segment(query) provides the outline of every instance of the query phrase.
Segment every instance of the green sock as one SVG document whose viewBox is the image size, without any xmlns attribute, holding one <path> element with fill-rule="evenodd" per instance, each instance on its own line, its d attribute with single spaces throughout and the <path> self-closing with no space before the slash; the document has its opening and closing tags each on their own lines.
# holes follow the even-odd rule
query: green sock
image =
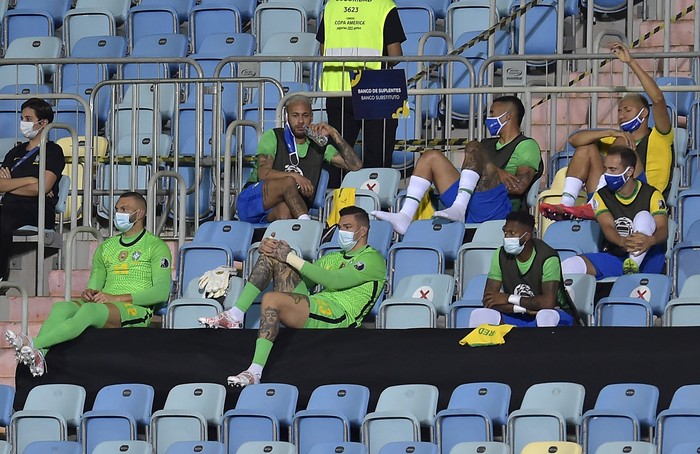
<svg viewBox="0 0 700 454">
<path fill-rule="evenodd" d="M 267 339 L 263 338 L 258 338 L 256 341 L 256 346 L 252 363 L 262 366 L 265 366 L 273 346 L 273 342 Z"/>
<path fill-rule="evenodd" d="M 34 346 L 39 349 L 44 349 L 63 342 L 77 338 L 86 328 L 90 327 L 103 328 L 107 321 L 109 316 L 109 311 L 106 305 L 102 304 L 87 303 L 81 306 L 79 310 L 72 316 L 57 324 L 50 329 L 43 329 L 39 336 L 34 339 Z"/>
<path fill-rule="evenodd" d="M 52 331 L 57 326 L 74 315 L 80 307 L 78 304 L 71 301 L 61 301 L 52 304 L 49 315 L 42 325 L 39 332 L 38 337 L 40 337 L 44 334 Z"/>
<path fill-rule="evenodd" d="M 244 313 L 249 309 L 256 297 L 260 294 L 261 290 L 256 287 L 251 283 L 247 282 L 244 287 L 239 297 L 234 306 L 240 310 Z"/>
</svg>

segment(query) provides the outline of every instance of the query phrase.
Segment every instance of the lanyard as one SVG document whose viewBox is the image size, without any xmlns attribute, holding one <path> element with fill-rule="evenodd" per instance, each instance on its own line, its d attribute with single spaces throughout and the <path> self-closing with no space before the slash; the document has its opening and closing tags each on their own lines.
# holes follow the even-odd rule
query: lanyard
<svg viewBox="0 0 700 454">
<path fill-rule="evenodd" d="M 34 156 L 39 150 L 39 146 L 36 147 L 30 150 L 19 160 L 14 163 L 10 169 L 10 172 L 14 171 L 14 170 L 29 159 L 29 158 Z"/>
<path fill-rule="evenodd" d="M 285 141 L 289 156 L 289 160 L 291 165 L 298 168 L 299 162 L 299 158 L 296 141 L 290 126 L 288 122 L 285 123 L 284 134 Z"/>
</svg>

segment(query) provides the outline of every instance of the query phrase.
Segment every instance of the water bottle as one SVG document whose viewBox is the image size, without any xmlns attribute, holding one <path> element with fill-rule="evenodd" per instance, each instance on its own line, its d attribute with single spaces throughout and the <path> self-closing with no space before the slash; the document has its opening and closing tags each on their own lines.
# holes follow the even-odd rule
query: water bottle
<svg viewBox="0 0 700 454">
<path fill-rule="evenodd" d="M 322 147 L 326 145 L 328 142 L 328 137 L 323 135 L 317 134 L 308 126 L 304 124 L 304 130 L 307 137 L 317 144 L 317 145 Z"/>
</svg>

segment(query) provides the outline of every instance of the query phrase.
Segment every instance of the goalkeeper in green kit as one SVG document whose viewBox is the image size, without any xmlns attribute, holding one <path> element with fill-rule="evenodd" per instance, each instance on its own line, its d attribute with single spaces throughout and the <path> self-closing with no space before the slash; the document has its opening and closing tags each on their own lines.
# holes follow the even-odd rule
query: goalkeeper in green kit
<svg viewBox="0 0 700 454">
<path fill-rule="evenodd" d="M 35 376 L 43 375 L 46 370 L 44 355 L 48 347 L 77 338 L 87 327 L 104 328 L 135 327 L 146 327 L 150 325 L 153 307 L 168 300 L 172 281 L 171 272 L 171 253 L 165 241 L 145 230 L 146 201 L 140 193 L 128 192 L 119 197 L 115 206 L 114 222 L 116 229 L 123 233 L 107 240 L 98 247 L 93 257 L 91 273 L 87 287 L 78 301 L 61 301 L 53 304 L 49 315 L 40 330 L 38 336 L 32 339 L 22 333 L 18 334 L 8 330 L 5 334 L 6 340 L 16 350 L 16 359 L 29 366 L 31 373 Z"/>
<path fill-rule="evenodd" d="M 244 315 L 255 299 L 272 281 L 274 290 L 263 295 L 261 307 L 261 320 L 252 363 L 248 369 L 236 375 L 228 377 L 228 385 L 239 387 L 259 383 L 263 369 L 279 332 L 281 323 L 290 328 L 310 328 L 323 329 L 357 327 L 374 305 L 384 286 L 386 275 L 386 261 L 380 253 L 366 244 L 370 225 L 368 214 L 361 208 L 350 206 L 340 210 L 339 235 L 340 252 L 333 252 L 321 257 L 314 263 L 310 263 L 298 256 L 286 242 L 269 237 L 261 242 L 259 250 L 260 255 L 241 294 L 234 307 L 213 317 L 199 318 L 200 323 L 208 327 L 233 329 L 242 328 Z M 312 296 L 308 290 L 318 283 L 325 288 Z"/>
</svg>

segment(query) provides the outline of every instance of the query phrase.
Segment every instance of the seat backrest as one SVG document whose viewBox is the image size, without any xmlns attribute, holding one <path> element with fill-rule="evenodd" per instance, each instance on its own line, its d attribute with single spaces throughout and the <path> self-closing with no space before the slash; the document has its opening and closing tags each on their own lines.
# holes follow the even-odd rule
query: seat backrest
<svg viewBox="0 0 700 454">
<path fill-rule="evenodd" d="M 35 58 L 39 59 L 46 58 L 60 58 L 63 43 L 60 38 L 47 36 L 38 36 L 36 37 L 30 37 L 18 38 L 12 41 L 8 47 L 5 58 Z"/>
<path fill-rule="evenodd" d="M 653 443 L 640 441 L 616 441 L 614 442 L 607 442 L 600 445 L 594 454 L 654 454 L 657 452 L 657 448 Z M 682 449 L 680 444 L 670 452 L 676 454 L 686 454 L 696 453 L 698 448 L 698 443 L 688 443 L 693 446 L 693 451 L 685 451 L 681 450 L 677 452 L 676 449 Z"/>
<path fill-rule="evenodd" d="M 248 248 L 250 246 L 254 230 L 251 224 L 241 221 L 206 221 L 197 230 L 193 242 L 198 243 L 219 243 L 226 246 L 232 250 L 234 260 L 246 260 Z"/>
<path fill-rule="evenodd" d="M 165 318 L 164 328 L 175 329 L 183 329 L 204 328 L 198 321 L 201 317 L 212 317 L 217 315 L 221 309 L 221 304 L 215 300 L 199 298 L 180 298 L 172 300 L 167 307 Z M 192 281 L 196 282 L 193 278 Z"/>
<path fill-rule="evenodd" d="M 224 403 L 226 394 L 226 389 L 222 384 L 208 383 L 191 383 L 177 385 L 169 391 L 164 407 L 165 410 L 185 410 L 197 412 L 204 416 L 204 417 L 210 425 L 220 425 L 222 421 Z"/>
<path fill-rule="evenodd" d="M 586 274 L 567 274 L 563 276 L 564 280 L 564 284 L 570 296 L 573 301 L 579 315 L 593 316 L 594 312 L 594 303 L 596 284 L 596 280 L 594 276 Z"/>
<path fill-rule="evenodd" d="M 659 389 L 654 385 L 634 383 L 619 383 L 606 385 L 599 393 L 594 408 L 597 410 L 611 410 L 632 413 L 637 417 L 641 424 L 649 427 L 655 424 L 656 413 L 659 396 Z"/>
<path fill-rule="evenodd" d="M 568 245 L 575 245 L 579 247 L 582 252 L 587 253 L 598 252 L 603 235 L 600 226 L 597 221 L 593 220 L 572 221 L 567 220 L 556 222 L 550 225 L 545 232 L 543 240 L 554 247 L 559 244 Z"/>
<path fill-rule="evenodd" d="M 13 408 L 15 393 L 15 388 L 9 385 L 4 384 L 0 384 L 0 426 L 5 427 L 9 426 L 12 413 L 13 413 Z"/>
<path fill-rule="evenodd" d="M 494 425 L 506 425 L 511 397 L 511 390 L 510 386 L 504 383 L 488 382 L 477 382 L 475 383 L 468 383 L 460 385 L 453 391 L 448 404 L 448 409 L 453 409 L 466 408 L 479 410 L 489 416 Z"/>
<path fill-rule="evenodd" d="M 337 443 L 328 442 L 324 443 L 317 443 L 309 450 L 309 454 L 367 454 L 367 448 L 364 444 L 356 442 L 339 442 Z"/>
<path fill-rule="evenodd" d="M 306 410 L 331 410 L 336 413 L 344 415 L 351 424 L 359 426 L 367 412 L 369 397 L 369 390 L 366 386 L 351 384 L 334 384 L 330 385 L 322 385 L 314 389 L 309 399 Z"/>
<path fill-rule="evenodd" d="M 240 12 L 237 7 L 232 4 L 230 5 L 221 4 L 217 5 L 197 5 L 189 12 L 190 16 L 188 24 L 191 43 L 195 53 L 200 52 L 202 48 L 203 40 L 207 37 L 211 35 L 220 33 L 229 35 L 234 34 L 239 34 L 241 30 L 241 21 Z"/>
<path fill-rule="evenodd" d="M 578 443 L 565 441 L 538 441 L 529 443 L 523 447 L 521 454 L 581 454 L 583 448 Z"/>
<path fill-rule="evenodd" d="M 674 107 L 680 116 L 689 116 L 694 97 L 694 92 L 677 92 L 669 91 L 663 93 L 667 104 Z M 686 86 L 697 85 L 694 79 L 690 77 L 656 77 L 656 82 L 659 87 Z"/>
<path fill-rule="evenodd" d="M 439 392 L 436 386 L 424 384 L 406 384 L 404 385 L 397 385 L 388 387 L 381 392 L 376 407 L 376 412 L 385 411 L 395 411 L 409 413 L 415 416 L 422 426 L 432 425 L 436 412 L 438 396 Z"/>
<path fill-rule="evenodd" d="M 125 56 L 127 47 L 126 39 L 120 36 L 101 35 L 103 36 L 89 36 L 79 39 L 75 44 L 70 57 L 77 58 L 117 58 Z"/>
<path fill-rule="evenodd" d="M 296 449 L 295 445 L 289 442 L 277 441 L 250 441 L 242 444 L 235 453 L 240 454 L 296 454 Z"/>
<path fill-rule="evenodd" d="M 171 444 L 167 449 L 166 454 L 226 454 L 226 447 L 223 443 L 215 441 L 181 441 Z"/>
<path fill-rule="evenodd" d="M 432 443 L 415 441 L 416 442 L 391 442 L 382 446 L 379 451 L 380 454 L 404 454 L 408 453 L 413 454 L 438 454 L 438 448 L 436 444 Z"/>
<path fill-rule="evenodd" d="M 0 454 L 11 454 L 12 446 L 8 441 L 4 440 L 0 440 Z M 329 454 L 331 454 L 330 451 Z"/>
<path fill-rule="evenodd" d="M 416 274 L 403 277 L 398 283 L 391 296 L 396 299 L 407 298 L 417 298 L 426 300 L 432 303 L 438 314 L 446 314 L 452 301 L 455 289 L 453 276 L 446 274 Z"/>
<path fill-rule="evenodd" d="M 646 300 L 650 305 L 655 315 L 659 316 L 663 314 L 664 309 L 669 300 L 671 292 L 672 282 L 671 277 L 660 274 L 651 274 L 639 273 L 620 276 L 615 281 L 611 289 L 609 298 L 614 300 L 614 297 L 625 297 L 640 298 Z"/>
<path fill-rule="evenodd" d="M 691 409 L 700 407 L 700 385 L 696 384 L 684 385 L 680 387 L 674 392 L 669 408 L 674 410 Z"/>
<path fill-rule="evenodd" d="M 241 393 L 236 404 L 236 410 L 253 410 L 262 411 L 275 416 L 281 425 L 290 426 L 296 408 L 299 393 L 297 387 L 293 385 L 276 383 L 262 383 L 245 387 Z"/>
<path fill-rule="evenodd" d="M 480 223 L 477 227 L 471 242 L 478 243 L 491 243 L 498 246 L 502 245 L 503 239 L 503 231 L 502 229 L 505 224 L 505 220 L 491 220 Z"/>
<path fill-rule="evenodd" d="M 291 3 L 272 1 L 260 4 L 255 10 L 255 15 L 252 26 L 252 32 L 256 36 L 259 52 L 263 49 L 268 38 L 275 33 L 288 32 L 306 32 L 307 26 L 307 19 L 306 12 L 301 6 Z"/>
<path fill-rule="evenodd" d="M 135 48 L 135 43 L 145 36 L 159 34 L 174 34 L 179 32 L 177 12 L 172 8 L 165 6 L 150 6 L 138 5 L 129 9 L 127 13 L 127 25 L 126 23 L 127 34 L 130 50 Z"/>
<path fill-rule="evenodd" d="M 690 276 L 685 280 L 681 289 L 680 288 L 679 297 L 683 298 L 688 297 L 696 297 L 700 292 L 700 274 L 696 274 Z"/>
<path fill-rule="evenodd" d="M 448 7 L 446 15 L 446 32 L 455 39 L 464 33 L 472 31 L 481 32 L 489 28 L 491 14 L 490 14 L 488 2 L 480 1 L 462 0 L 454 2 Z M 497 13 L 494 12 L 497 21 Z"/>
<path fill-rule="evenodd" d="M 163 6 L 172 7 L 177 13 L 178 21 L 181 23 L 187 21 L 189 14 L 190 10 L 195 6 L 197 0 L 141 0 L 140 4 L 145 6 L 149 6 L 158 7 Z"/>
<path fill-rule="evenodd" d="M 311 56 L 318 55 L 319 49 L 319 44 L 315 37 L 315 33 L 291 32 L 283 32 L 270 35 L 262 49 L 262 53 L 266 55 L 295 56 Z"/>
<path fill-rule="evenodd" d="M 131 441 L 106 441 L 97 445 L 91 454 L 153 454 L 153 448 L 149 442 L 137 440 L 133 440 Z"/>
<path fill-rule="evenodd" d="M 318 250 L 322 233 L 323 226 L 320 222 L 312 220 L 275 220 L 265 230 L 264 237 L 270 237 L 274 232 L 276 240 L 284 240 L 292 246 L 297 248 L 306 260 L 315 260 L 318 255 Z"/>
<path fill-rule="evenodd" d="M 23 410 L 50 411 L 55 412 L 61 415 L 69 426 L 77 427 L 80 422 L 80 418 L 83 412 L 86 392 L 82 386 L 69 384 L 46 384 L 36 386 L 30 390 L 24 405 Z"/>
<path fill-rule="evenodd" d="M 510 454 L 510 449 L 508 444 L 501 442 L 496 442 L 492 441 L 490 442 L 461 442 L 452 447 L 449 454 Z"/>
<path fill-rule="evenodd" d="M 580 424 L 585 393 L 585 388 L 580 384 L 564 382 L 537 383 L 528 388 L 523 398 L 521 405 L 522 410 L 536 409 L 540 410 L 544 409 L 557 411 L 563 416 L 568 424 Z"/>
<path fill-rule="evenodd" d="M 463 242 L 464 232 L 465 228 L 463 222 L 453 222 L 445 223 L 432 220 L 416 220 L 410 224 L 401 242 L 418 242 L 440 247 L 448 261 L 456 259 L 458 251 Z"/>
<path fill-rule="evenodd" d="M 95 399 L 92 410 L 104 410 L 124 412 L 132 415 L 138 424 L 144 426 L 148 425 L 150 422 L 154 397 L 154 389 L 151 385 L 135 383 L 119 384 L 105 386 L 99 390 Z"/>
<path fill-rule="evenodd" d="M 405 4 L 397 3 L 397 9 L 405 34 L 418 33 L 422 34 L 435 29 L 435 14 L 432 8 L 428 5 L 419 4 L 417 3 Z"/>
<path fill-rule="evenodd" d="M 383 209 L 393 208 L 400 180 L 400 173 L 397 169 L 381 168 L 366 168 L 355 171 L 348 172 L 344 177 L 340 187 L 353 187 L 357 189 L 369 190 L 374 192 L 379 196 L 380 204 Z"/>
<path fill-rule="evenodd" d="M 57 197 L 57 203 L 54 210 L 56 214 L 62 214 L 66 212 L 67 202 L 68 198 L 70 194 L 71 180 L 69 176 L 65 175 L 61 175 L 59 182 L 59 187 Z"/>
<path fill-rule="evenodd" d="M 97 9 L 107 11 L 112 14 L 118 26 L 123 24 L 126 20 L 126 16 L 128 11 L 131 6 L 131 3 L 120 0 L 77 0 L 75 9 Z"/>
<path fill-rule="evenodd" d="M 100 9 L 94 9 L 86 10 L 72 10 L 67 13 L 64 18 L 63 35 L 63 40 L 65 44 L 65 48 L 66 56 L 72 56 L 73 50 L 77 42 L 84 37 L 116 34 L 116 21 L 110 12 Z"/>
<path fill-rule="evenodd" d="M 82 447 L 80 443 L 75 441 L 35 441 L 27 445 L 22 454 L 82 454 Z"/>
<path fill-rule="evenodd" d="M 199 49 L 197 55 L 216 56 L 223 58 L 229 56 L 251 56 L 255 53 L 256 44 L 255 37 L 248 33 L 214 33 L 204 37 L 199 45 Z"/>
</svg>

